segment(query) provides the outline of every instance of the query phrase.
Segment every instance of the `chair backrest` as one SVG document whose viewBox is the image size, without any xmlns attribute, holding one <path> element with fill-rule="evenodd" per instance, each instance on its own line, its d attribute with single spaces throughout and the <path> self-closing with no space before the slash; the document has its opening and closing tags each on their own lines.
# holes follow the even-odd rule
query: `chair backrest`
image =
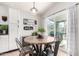
<svg viewBox="0 0 79 59">
<path fill-rule="evenodd" d="M 58 51 L 59 47 L 60 41 L 56 41 L 55 43 L 54 52 L 54 56 L 57 56 Z"/>
<path fill-rule="evenodd" d="M 22 45 L 23 47 L 28 45 L 25 41 L 24 43 L 24 39 L 30 36 L 22 36 L 21 42 L 22 40 Z"/>
<path fill-rule="evenodd" d="M 22 48 L 23 48 L 21 42 L 17 39 L 19 38 L 16 38 L 16 42 L 17 46 L 21 52 Z"/>
</svg>

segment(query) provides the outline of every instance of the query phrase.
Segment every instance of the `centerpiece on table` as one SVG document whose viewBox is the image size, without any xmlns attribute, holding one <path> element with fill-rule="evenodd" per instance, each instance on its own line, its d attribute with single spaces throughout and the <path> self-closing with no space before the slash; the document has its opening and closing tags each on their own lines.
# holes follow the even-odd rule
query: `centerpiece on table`
<svg viewBox="0 0 79 59">
<path fill-rule="evenodd" d="M 38 35 L 37 31 L 36 31 L 32 33 L 32 36 L 37 36 Z"/>
<path fill-rule="evenodd" d="M 32 36 L 37 36 L 38 39 L 43 39 L 44 38 L 44 34 L 45 30 L 43 27 L 39 27 L 38 30 L 32 33 Z"/>
<path fill-rule="evenodd" d="M 39 27 L 38 30 L 38 34 L 37 38 L 39 39 L 43 39 L 44 38 L 44 34 L 45 30 L 43 27 Z"/>
</svg>

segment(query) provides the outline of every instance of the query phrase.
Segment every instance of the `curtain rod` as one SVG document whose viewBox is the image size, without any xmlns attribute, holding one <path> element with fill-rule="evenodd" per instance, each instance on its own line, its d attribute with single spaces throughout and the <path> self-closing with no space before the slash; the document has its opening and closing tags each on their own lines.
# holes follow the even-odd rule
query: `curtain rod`
<svg viewBox="0 0 79 59">
<path fill-rule="evenodd" d="M 46 17 L 49 17 L 56 14 L 57 13 L 67 10 L 69 8 L 65 8 L 52 14 Z M 73 4 L 75 5 L 79 5 L 79 3 L 75 3 L 77 4 Z"/>
</svg>

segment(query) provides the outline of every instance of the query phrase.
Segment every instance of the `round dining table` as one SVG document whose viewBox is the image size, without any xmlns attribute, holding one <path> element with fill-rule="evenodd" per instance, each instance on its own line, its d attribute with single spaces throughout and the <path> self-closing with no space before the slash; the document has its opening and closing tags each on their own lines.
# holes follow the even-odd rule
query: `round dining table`
<svg viewBox="0 0 79 59">
<path fill-rule="evenodd" d="M 35 46 L 35 49 L 37 53 L 37 55 L 42 56 L 42 46 L 46 44 L 53 43 L 56 41 L 54 37 L 49 36 L 45 36 L 42 38 L 37 38 L 37 36 L 30 36 L 25 38 L 24 37 L 24 42 L 32 45 Z"/>
</svg>

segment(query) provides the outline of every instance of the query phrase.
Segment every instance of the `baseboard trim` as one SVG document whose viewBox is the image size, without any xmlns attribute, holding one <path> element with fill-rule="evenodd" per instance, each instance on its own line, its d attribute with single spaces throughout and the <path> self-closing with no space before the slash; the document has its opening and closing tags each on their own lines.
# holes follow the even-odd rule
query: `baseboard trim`
<svg viewBox="0 0 79 59">
<path fill-rule="evenodd" d="M 8 53 L 19 50 L 20 49 L 14 49 L 12 50 L 0 53 L 0 55 L 7 53 Z"/>
</svg>

